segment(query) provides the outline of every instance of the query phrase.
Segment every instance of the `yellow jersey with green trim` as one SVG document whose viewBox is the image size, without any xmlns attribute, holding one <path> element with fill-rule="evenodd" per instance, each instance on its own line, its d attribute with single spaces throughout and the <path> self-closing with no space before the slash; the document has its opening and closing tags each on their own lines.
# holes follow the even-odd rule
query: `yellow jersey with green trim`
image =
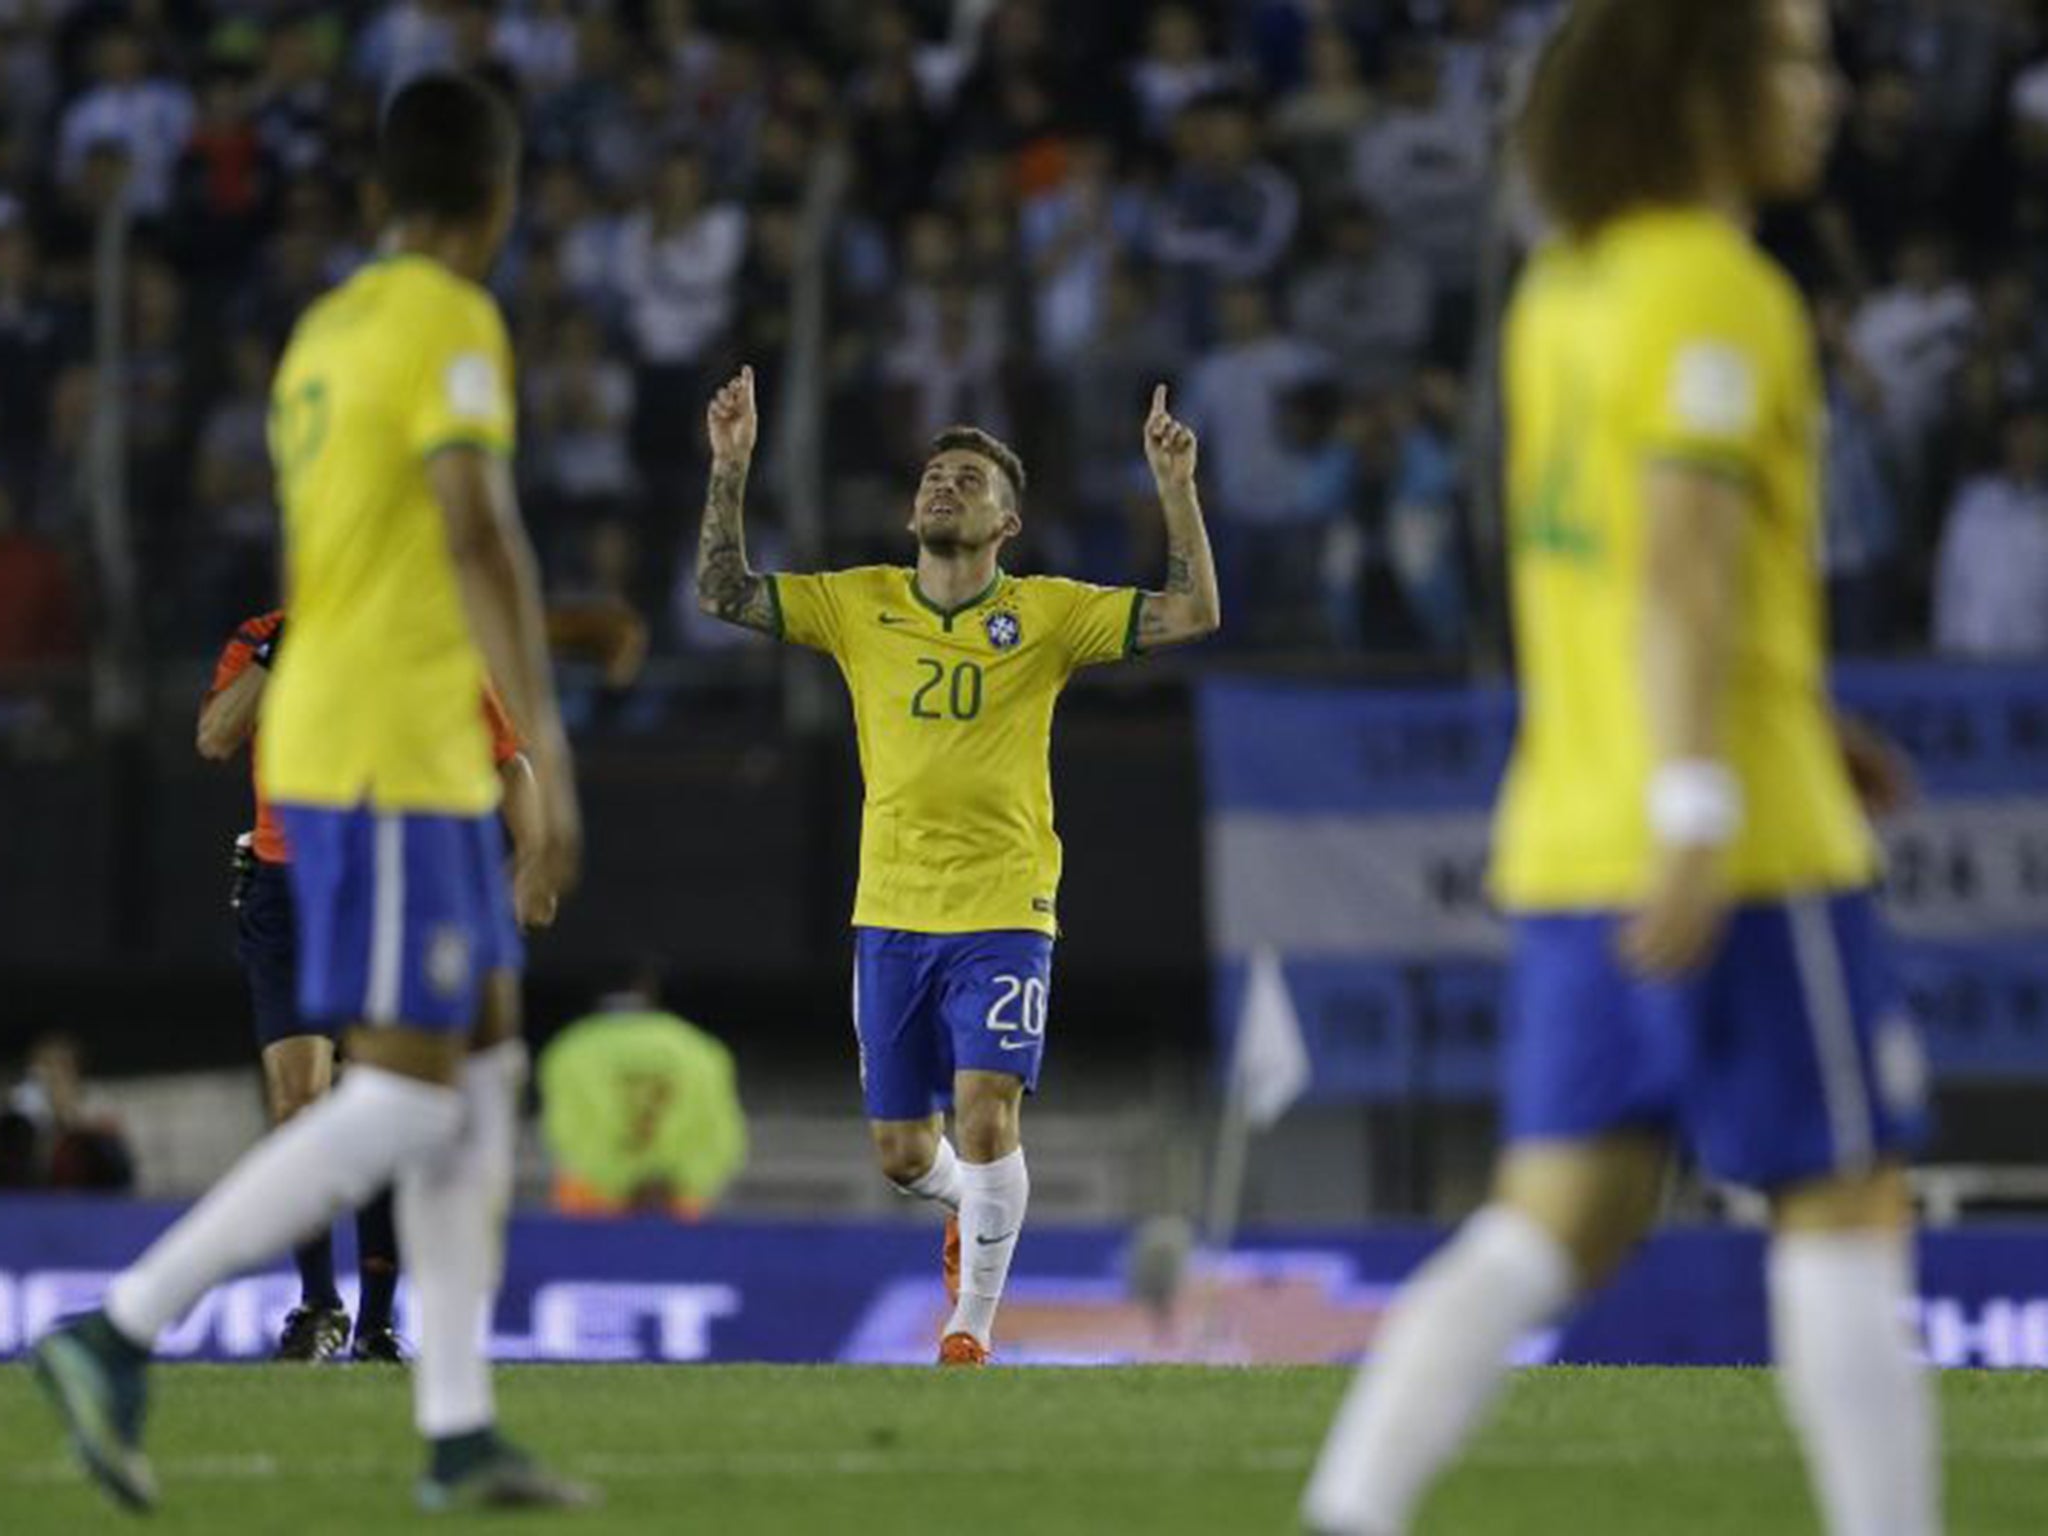
<svg viewBox="0 0 2048 1536">
<path fill-rule="evenodd" d="M 1826 691 L 1819 547 L 1823 406 L 1807 311 L 1791 280 L 1730 222 L 1704 211 L 1663 209 L 1623 216 L 1586 241 L 1550 245 L 1525 270 L 1505 322 L 1504 361 L 1510 566 L 1521 703 L 1520 726 L 1497 817 L 1493 885 L 1504 906 L 1523 911 L 1625 907 L 1646 895 L 1655 849 L 1645 798 L 1655 759 L 1642 659 L 1648 471 L 1660 464 L 1694 465 L 1741 484 L 1751 501 L 1738 567 L 1737 617 L 1721 709 L 1723 754 L 1745 791 L 1746 823 L 1726 853 L 1725 874 L 1738 900 L 1857 888 L 1876 877 L 1875 842 L 1846 775 Z"/>
<path fill-rule="evenodd" d="M 488 735 L 477 705 L 487 673 L 469 626 L 428 466 L 436 453 L 458 445 L 509 455 L 515 435 L 511 349 L 500 313 L 487 291 L 426 257 L 405 256 L 374 262 L 312 306 L 294 330 L 273 382 L 268 439 L 283 510 L 288 623 L 262 707 L 258 770 L 265 795 L 274 802 L 469 815 L 489 813 L 500 796 Z"/>
<path fill-rule="evenodd" d="M 865 792 L 855 925 L 936 934 L 1008 930 L 1057 934 L 1056 905 L 1063 850 L 1054 829 L 1049 757 L 1054 704 L 1075 669 L 1133 655 L 1142 598 L 1134 589 L 1100 587 L 1058 578 L 997 576 L 987 591 L 958 609 L 943 611 L 925 599 L 908 567 L 865 567 L 818 575 L 779 575 L 771 578 L 779 631 L 788 640 L 827 652 L 836 660 L 850 691 Z"/>
</svg>

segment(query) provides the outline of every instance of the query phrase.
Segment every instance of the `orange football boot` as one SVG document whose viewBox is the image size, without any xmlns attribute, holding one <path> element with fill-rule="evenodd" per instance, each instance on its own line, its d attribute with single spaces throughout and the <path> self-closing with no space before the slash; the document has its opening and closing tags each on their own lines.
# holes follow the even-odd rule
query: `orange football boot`
<svg viewBox="0 0 2048 1536">
<path fill-rule="evenodd" d="M 941 1367 L 983 1367 L 989 1363 L 990 1350 L 970 1333 L 961 1331 L 947 1334 L 941 1342 L 938 1363 Z"/>
<path fill-rule="evenodd" d="M 942 1252 L 942 1278 L 949 1305 L 957 1305 L 961 1279 L 961 1235 L 957 1216 L 949 1216 L 946 1223 Z"/>
</svg>

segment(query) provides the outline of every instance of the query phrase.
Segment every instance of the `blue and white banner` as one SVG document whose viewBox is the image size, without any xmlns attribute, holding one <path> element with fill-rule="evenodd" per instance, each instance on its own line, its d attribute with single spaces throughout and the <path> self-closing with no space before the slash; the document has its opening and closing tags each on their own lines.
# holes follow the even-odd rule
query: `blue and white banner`
<svg viewBox="0 0 2048 1536">
<path fill-rule="evenodd" d="M 929 1363 L 949 1312 L 939 1275 L 937 1225 L 615 1222 L 520 1216 L 511 1224 L 505 1280 L 491 1328 L 490 1351 L 500 1361 L 611 1363 L 776 1362 Z M 1267 1233 L 1244 1238 L 1228 1254 L 1193 1265 L 1171 1299 L 1132 1294 L 1129 1233 L 1111 1228 L 1031 1228 L 1022 1239 L 998 1329 L 1007 1365 L 1196 1361 L 1266 1364 L 1348 1361 L 1368 1351 L 1394 1291 L 1444 1235 L 1435 1229 Z M 1519 1354 L 1529 1362 L 1690 1365 L 1762 1363 L 1769 1351 L 1760 1236 L 1744 1230 L 1670 1230 L 1657 1235 L 1610 1286 L 1556 1330 L 1527 1340 Z M 2048 1369 L 2048 1243 L 2039 1229 L 1935 1232 L 1921 1238 L 1917 1315 L 1924 1351 L 1937 1365 Z M 85 1199 L 0 1198 L 0 1360 L 13 1357 L 62 1317 L 97 1304 L 111 1277 L 178 1213 L 174 1207 Z M 281 1268 L 220 1285 L 159 1341 L 164 1360 L 264 1360 L 297 1285 Z M 408 1324 L 408 1296 L 401 1287 L 400 1326 Z"/>
<path fill-rule="evenodd" d="M 1509 690 L 1379 690 L 1219 678 L 1203 686 L 1200 709 L 1206 790 L 1210 943 L 1217 963 L 1216 1027 L 1227 1039 L 1240 1013 L 1248 957 L 1268 947 L 1280 956 L 1316 1069 L 1312 1096 L 1390 1098 L 1414 1092 L 1460 1099 L 1492 1092 L 1499 968 L 1507 937 L 1483 890 L 1491 803 L 1512 739 L 1515 700 Z M 1842 705 L 1888 732 L 1912 757 L 1923 792 L 1918 806 L 1883 830 L 1888 852 L 1886 903 L 1911 999 L 1928 1033 L 1935 1068 L 1950 1077 L 2048 1075 L 2048 668 L 1929 665 L 1844 667 L 1835 680 Z"/>
</svg>

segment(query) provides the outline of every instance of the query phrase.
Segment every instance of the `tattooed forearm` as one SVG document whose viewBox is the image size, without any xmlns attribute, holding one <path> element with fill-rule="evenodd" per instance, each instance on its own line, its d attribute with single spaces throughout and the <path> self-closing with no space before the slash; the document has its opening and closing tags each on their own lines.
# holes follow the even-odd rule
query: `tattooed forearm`
<svg viewBox="0 0 2048 1536">
<path fill-rule="evenodd" d="M 702 610 L 728 622 L 770 633 L 775 629 L 774 604 L 768 581 L 750 569 L 744 549 L 743 506 L 748 466 L 715 461 L 711 472 L 701 532 L 697 576 L 698 600 Z"/>
<path fill-rule="evenodd" d="M 1213 558 L 1203 526 L 1198 501 L 1192 496 L 1164 498 L 1167 521 L 1167 556 L 1164 589 L 1144 594 L 1139 610 L 1136 637 L 1138 650 L 1148 651 L 1201 639 L 1218 629 L 1220 614 Z"/>
</svg>

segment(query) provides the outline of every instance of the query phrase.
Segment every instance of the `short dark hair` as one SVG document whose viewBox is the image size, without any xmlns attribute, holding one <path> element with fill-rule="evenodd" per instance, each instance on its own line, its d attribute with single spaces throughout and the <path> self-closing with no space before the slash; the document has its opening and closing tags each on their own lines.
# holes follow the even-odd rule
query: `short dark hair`
<svg viewBox="0 0 2048 1536">
<path fill-rule="evenodd" d="M 943 430 L 932 439 L 928 451 L 928 459 L 944 452 L 957 450 L 977 454 L 999 470 L 1010 486 L 1013 504 L 1022 502 L 1028 480 L 1021 459 L 1009 446 L 982 429 L 965 425 L 956 425 Z"/>
<path fill-rule="evenodd" d="M 1516 135 L 1538 201 L 1572 236 L 1584 236 L 1634 206 L 1695 200 L 1724 152 L 1736 173 L 1748 179 L 1763 162 L 1767 116 L 1762 110 L 1762 72 L 1772 36 L 1769 0 L 1576 0 L 1539 61 Z M 1725 134 L 1725 151 L 1714 141 Z"/>
<path fill-rule="evenodd" d="M 413 79 L 395 95 L 384 115 L 378 150 L 378 174 L 394 215 L 464 222 L 480 218 L 515 172 L 520 134 L 509 106 L 502 96 L 474 76 L 436 70 Z"/>
</svg>

